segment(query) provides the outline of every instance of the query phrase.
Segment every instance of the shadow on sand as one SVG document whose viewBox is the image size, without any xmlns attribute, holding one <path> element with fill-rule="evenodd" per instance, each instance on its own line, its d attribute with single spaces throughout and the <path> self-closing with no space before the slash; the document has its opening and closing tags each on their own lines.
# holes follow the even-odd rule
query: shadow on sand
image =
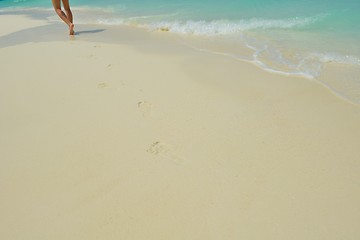
<svg viewBox="0 0 360 240">
<path fill-rule="evenodd" d="M 69 40 L 68 29 L 62 24 L 48 24 L 50 25 L 41 26 L 22 30 L 8 34 L 9 35 L 0 36 L 0 48 L 8 47 L 31 42 L 43 42 L 60 41 L 64 41 Z M 76 31 L 75 37 L 81 37 L 78 39 L 82 39 L 81 36 L 90 35 L 92 34 L 97 35 L 102 32 L 106 31 L 106 29 L 91 29 L 91 26 L 85 26 L 78 25 L 76 28 L 81 30 Z"/>
<path fill-rule="evenodd" d="M 88 34 L 92 34 L 99 33 L 105 31 L 105 29 L 96 29 L 94 30 L 89 30 L 77 31 L 75 32 L 75 36 L 79 35 Z"/>
</svg>

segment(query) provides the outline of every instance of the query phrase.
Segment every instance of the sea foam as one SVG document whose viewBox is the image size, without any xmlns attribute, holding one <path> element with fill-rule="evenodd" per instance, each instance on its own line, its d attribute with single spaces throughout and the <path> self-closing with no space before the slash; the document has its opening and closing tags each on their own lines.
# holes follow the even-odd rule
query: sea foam
<svg viewBox="0 0 360 240">
<path fill-rule="evenodd" d="M 194 21 L 190 20 L 186 21 L 165 21 L 150 23 L 149 26 L 150 29 L 167 29 L 171 32 L 185 34 L 189 34 L 211 36 L 218 35 L 220 34 L 225 35 L 244 32 L 244 31 L 260 29 L 288 29 L 298 27 L 302 27 L 310 24 L 318 20 L 320 16 L 310 17 L 300 18 L 298 17 L 286 19 L 262 19 L 256 18 L 248 20 L 230 21 L 226 20 L 204 21 Z"/>
</svg>

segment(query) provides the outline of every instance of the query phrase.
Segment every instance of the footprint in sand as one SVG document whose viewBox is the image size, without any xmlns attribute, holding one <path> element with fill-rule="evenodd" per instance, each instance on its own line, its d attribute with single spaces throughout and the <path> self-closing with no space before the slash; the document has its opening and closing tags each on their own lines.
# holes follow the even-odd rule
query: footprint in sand
<svg viewBox="0 0 360 240">
<path fill-rule="evenodd" d="M 180 165 L 183 161 L 183 159 L 176 154 L 175 155 L 175 150 L 173 149 L 171 145 L 158 141 L 155 142 L 150 145 L 150 146 L 147 150 L 147 152 L 151 154 L 156 156 L 160 156 L 175 163 L 175 164 Z"/>
<path fill-rule="evenodd" d="M 110 71 L 112 68 L 112 64 L 108 64 L 106 68 L 107 71 Z"/>
<path fill-rule="evenodd" d="M 148 149 L 147 152 L 152 153 L 150 154 L 157 155 L 166 153 L 170 150 L 170 146 L 164 143 L 157 141 L 153 143 L 152 143 Z"/>
<path fill-rule="evenodd" d="M 98 84 L 98 88 L 102 88 L 101 89 L 108 87 L 108 84 L 104 82 Z"/>
<path fill-rule="evenodd" d="M 149 102 L 145 101 L 142 101 L 138 102 L 138 107 L 142 113 L 143 117 L 150 117 L 152 110 L 152 104 Z"/>
</svg>

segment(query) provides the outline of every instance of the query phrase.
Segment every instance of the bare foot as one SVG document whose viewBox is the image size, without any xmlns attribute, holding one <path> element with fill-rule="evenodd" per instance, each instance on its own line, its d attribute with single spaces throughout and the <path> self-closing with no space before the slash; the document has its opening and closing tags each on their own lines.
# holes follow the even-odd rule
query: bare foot
<svg viewBox="0 0 360 240">
<path fill-rule="evenodd" d="M 71 23 L 70 27 L 69 25 L 69 33 L 70 35 L 74 35 L 75 34 L 74 29 L 74 24 Z"/>
</svg>

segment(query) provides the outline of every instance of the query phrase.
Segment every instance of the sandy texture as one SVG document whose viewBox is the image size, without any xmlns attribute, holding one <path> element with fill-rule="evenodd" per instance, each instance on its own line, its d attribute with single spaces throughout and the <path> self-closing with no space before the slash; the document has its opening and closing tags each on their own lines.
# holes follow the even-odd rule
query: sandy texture
<svg viewBox="0 0 360 240">
<path fill-rule="evenodd" d="M 60 42 L 27 43 L 0 48 L 0 162 L 0 227 L 0 239 L 155 239 L 229 240 L 248 239 L 300 240 L 321 239 L 359 239 L 360 205 L 360 108 L 341 100 L 319 84 L 312 81 L 267 73 L 250 64 L 223 57 L 191 50 L 172 42 L 165 45 L 151 39 L 116 44 L 82 41 L 80 35 L 74 39 Z M 122 32 L 129 40 L 132 32 Z"/>
<path fill-rule="evenodd" d="M 25 16 L 19 15 L 15 16 L 9 15 L 0 15 L 1 28 L 0 29 L 0 37 L 11 33 L 17 31 L 25 29 L 32 27 L 43 26 L 47 24 L 45 21 L 37 20 L 29 18 Z"/>
</svg>

